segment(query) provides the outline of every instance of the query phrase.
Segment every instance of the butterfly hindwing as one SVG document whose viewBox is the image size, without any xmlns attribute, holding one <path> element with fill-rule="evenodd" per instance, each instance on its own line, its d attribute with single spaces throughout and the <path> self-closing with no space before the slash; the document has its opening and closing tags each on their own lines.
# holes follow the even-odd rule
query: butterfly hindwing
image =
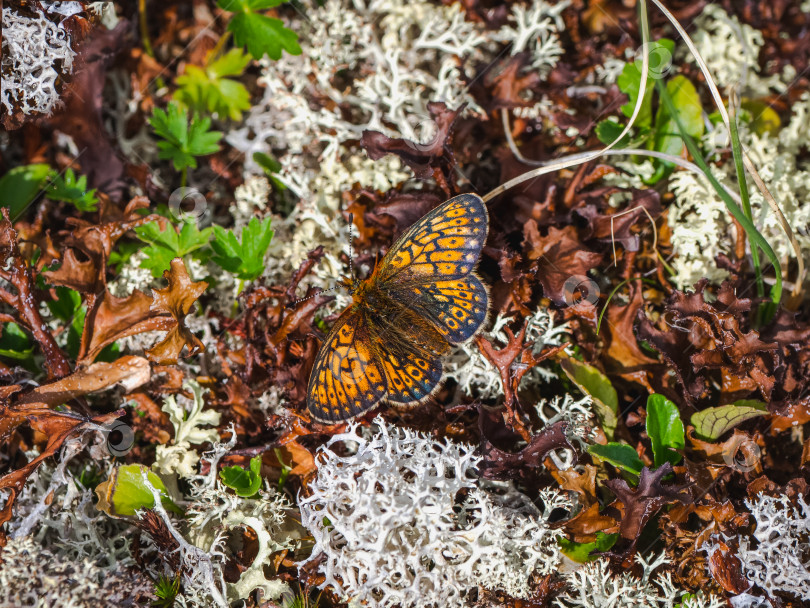
<svg viewBox="0 0 810 608">
<path fill-rule="evenodd" d="M 434 278 L 449 278 L 467 275 L 472 272 L 479 258 L 488 230 L 488 214 L 483 200 L 475 194 L 463 194 L 452 198 L 440 205 L 420 219 L 401 236 L 388 252 L 380 265 L 379 280 L 384 282 L 404 273 L 414 277 Z"/>
<path fill-rule="evenodd" d="M 409 353 L 399 353 L 395 354 L 383 347 L 380 359 L 388 382 L 388 401 L 399 404 L 413 404 L 424 400 L 435 388 L 441 379 L 442 373 L 442 366 L 440 358 L 436 355 Z"/>
<path fill-rule="evenodd" d="M 467 276 L 438 281 L 418 288 L 425 296 L 424 315 L 429 319 L 448 342 L 454 344 L 465 342 L 474 336 L 486 319 L 488 308 L 488 296 L 486 288 L 474 273 Z"/>
<path fill-rule="evenodd" d="M 321 422 L 332 423 L 350 419 L 374 408 L 387 394 L 387 380 L 382 368 L 371 347 L 370 337 L 361 315 L 350 310 L 341 315 L 324 342 L 315 360 L 308 387 L 308 407 L 313 417 Z"/>
</svg>

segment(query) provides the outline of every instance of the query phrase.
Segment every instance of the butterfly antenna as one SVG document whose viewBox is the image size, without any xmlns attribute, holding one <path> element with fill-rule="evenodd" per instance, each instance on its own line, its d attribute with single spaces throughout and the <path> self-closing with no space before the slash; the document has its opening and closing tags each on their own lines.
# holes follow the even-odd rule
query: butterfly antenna
<svg viewBox="0 0 810 608">
<path fill-rule="evenodd" d="M 349 240 L 349 253 L 350 275 L 353 284 L 355 279 L 354 275 L 353 264 L 353 215 L 354 214 L 350 213 L 348 218 Z"/>
<path fill-rule="evenodd" d="M 348 218 L 349 240 L 349 256 L 350 274 L 353 284 L 354 282 L 353 257 L 353 214 L 350 213 Z M 300 303 L 306 301 L 315 297 L 338 289 L 342 285 L 336 285 L 331 288 L 319 291 L 316 293 L 304 298 L 298 299 L 287 305 L 290 309 Z"/>
<path fill-rule="evenodd" d="M 339 284 L 328 289 L 322 290 L 315 293 L 309 296 L 299 299 L 298 299 L 287 305 L 288 309 L 294 307 L 299 303 L 309 300 L 318 296 L 338 289 L 340 286 Z"/>
</svg>

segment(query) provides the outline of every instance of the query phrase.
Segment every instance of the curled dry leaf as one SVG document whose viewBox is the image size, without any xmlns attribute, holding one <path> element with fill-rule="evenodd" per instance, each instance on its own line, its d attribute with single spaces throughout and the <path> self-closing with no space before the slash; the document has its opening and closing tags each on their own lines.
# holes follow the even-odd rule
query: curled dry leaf
<svg viewBox="0 0 810 608">
<path fill-rule="evenodd" d="M 664 505 L 674 502 L 689 503 L 692 499 L 689 493 L 685 491 L 686 486 L 666 486 L 662 484 L 663 478 L 672 472 L 672 466 L 669 462 L 652 471 L 646 466 L 642 469 L 637 489 L 632 489 L 624 479 L 609 479 L 604 484 L 616 495 L 616 499 L 624 505 L 624 511 L 619 530 L 621 536 L 635 544 L 647 523 Z"/>
<path fill-rule="evenodd" d="M 521 416 L 521 408 L 517 395 L 518 388 L 522 379 L 528 371 L 543 361 L 564 349 L 565 345 L 546 348 L 538 354 L 533 354 L 534 344 L 524 345 L 526 327 L 525 325 L 516 336 L 508 327 L 504 328 L 508 339 L 507 345 L 499 350 L 495 348 L 492 342 L 482 336 L 476 336 L 475 341 L 482 353 L 496 368 L 500 375 L 504 389 L 504 405 L 505 409 L 504 418 L 507 424 L 527 441 L 531 441 L 531 436 Z"/>
<path fill-rule="evenodd" d="M 527 250 L 527 258 L 533 262 L 532 270 L 543 287 L 545 295 L 558 305 L 572 304 L 572 301 L 566 301 L 565 283 L 573 277 L 585 277 L 590 270 L 598 266 L 603 258 L 602 254 L 591 251 L 582 245 L 574 226 L 567 226 L 562 229 L 551 227 L 546 237 L 540 236 L 537 224 L 534 220 L 529 220 L 524 227 L 524 243 Z M 568 294 L 569 299 L 574 294 Z"/>
<path fill-rule="evenodd" d="M 39 304 L 35 293 L 34 280 L 31 268 L 23 257 L 18 246 L 18 236 L 9 219 L 9 208 L 3 207 L 0 222 L 0 256 L 5 262 L 0 270 L 0 278 L 8 282 L 14 289 L 16 293 L 12 293 L 0 287 L 0 301 L 6 304 L 14 310 L 17 322 L 32 334 L 45 356 L 45 367 L 49 380 L 62 377 L 70 373 L 70 362 L 49 331 L 39 312 Z"/>
<path fill-rule="evenodd" d="M 361 145 L 366 151 L 371 159 L 377 160 L 388 154 L 394 154 L 413 170 L 416 177 L 420 179 L 434 178 L 447 195 L 451 193 L 448 185 L 455 162 L 452 146 L 452 127 L 463 107 L 451 111 L 443 102 L 429 102 L 426 106 L 437 131 L 427 143 L 413 142 L 405 139 L 391 138 L 377 131 L 365 130 L 361 138 Z"/>
<path fill-rule="evenodd" d="M 530 438 L 528 445 L 516 453 L 506 452 L 494 446 L 486 436 L 482 433 L 481 445 L 480 449 L 483 459 L 481 465 L 482 476 L 488 479 L 515 479 L 524 478 L 532 474 L 533 470 L 540 468 L 546 455 L 553 450 L 566 447 L 576 453 L 573 445 L 566 436 L 567 422 L 561 421 L 551 426 L 544 428 L 541 432 Z"/>
<path fill-rule="evenodd" d="M 193 282 L 187 272 L 184 262 L 179 258 L 174 258 L 169 270 L 164 271 L 164 277 L 168 282 L 168 286 L 163 289 L 155 290 L 149 309 L 155 314 L 168 313 L 174 319 L 174 323 L 163 340 L 148 350 L 146 354 L 150 361 L 163 365 L 175 363 L 180 355 L 184 347 L 188 347 L 190 356 L 204 349 L 204 345 L 185 325 L 184 320 L 191 310 L 194 303 L 209 285 L 205 281 Z"/>
<path fill-rule="evenodd" d="M 738 595 L 748 590 L 751 585 L 743 573 L 742 563 L 729 546 L 721 541 L 717 541 L 708 560 L 708 566 L 713 578 L 728 592 L 733 594 Z"/>
</svg>

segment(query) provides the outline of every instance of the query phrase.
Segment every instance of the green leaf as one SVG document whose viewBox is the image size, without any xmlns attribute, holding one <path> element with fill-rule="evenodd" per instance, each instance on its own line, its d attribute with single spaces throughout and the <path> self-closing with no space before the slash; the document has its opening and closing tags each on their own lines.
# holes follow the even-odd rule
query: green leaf
<svg viewBox="0 0 810 608">
<path fill-rule="evenodd" d="M 135 252 L 139 251 L 142 247 L 141 243 L 130 241 L 119 241 L 114 249 L 110 254 L 107 264 L 109 268 L 113 269 L 116 274 L 120 273 L 122 268 Z"/>
<path fill-rule="evenodd" d="M 157 600 L 152 603 L 152 608 L 172 608 L 175 604 L 176 598 L 179 593 L 180 587 L 180 579 L 179 575 L 172 577 L 167 576 L 161 572 L 158 579 L 155 583 L 154 590 L 154 594 Z"/>
<path fill-rule="evenodd" d="M 138 238 L 150 245 L 142 250 L 146 257 L 141 263 L 141 267 L 149 269 L 155 278 L 160 278 L 165 270 L 169 269 L 171 260 L 197 251 L 208 244 L 211 234 L 211 228 L 207 228 L 200 231 L 194 222 L 184 222 L 179 232 L 175 230 L 174 226 L 167 222 L 165 229 L 161 230 L 158 222 L 149 222 L 138 227 L 134 230 Z"/>
<path fill-rule="evenodd" d="M 618 422 L 618 395 L 607 377 L 594 367 L 571 358 L 562 359 L 561 365 L 562 369 L 574 384 L 593 399 L 601 425 L 608 439 L 612 438 Z"/>
<path fill-rule="evenodd" d="M 48 164 L 31 164 L 13 168 L 0 178 L 0 206 L 8 207 L 11 221 L 16 220 L 19 216 L 37 196 L 41 190 L 43 185 L 51 170 Z"/>
<path fill-rule="evenodd" d="M 768 135 L 776 136 L 781 128 L 781 120 L 778 114 L 768 103 L 758 100 L 743 100 L 740 107 L 750 115 L 750 127 L 757 135 L 770 134 Z"/>
<path fill-rule="evenodd" d="M 705 128 L 702 114 L 703 110 L 698 93 L 694 86 L 686 77 L 679 75 L 670 80 L 667 84 L 667 90 L 675 104 L 681 123 L 690 137 L 699 138 L 703 135 Z M 675 156 L 681 156 L 685 145 L 679 132 L 678 123 L 669 113 L 666 105 L 660 103 L 656 116 L 654 132 L 654 136 L 648 143 L 648 148 L 654 150 Z M 671 171 L 673 165 L 665 161 L 656 160 L 656 172 L 646 183 L 654 183 Z"/>
<path fill-rule="evenodd" d="M 660 76 L 660 71 L 655 64 L 656 60 L 665 57 L 671 57 L 674 50 L 674 41 L 667 39 L 662 39 L 649 43 L 650 65 L 644 98 L 638 115 L 634 124 L 637 127 L 652 127 L 652 97 L 654 76 Z M 627 63 L 617 79 L 617 85 L 622 92 L 628 95 L 628 102 L 621 107 L 622 112 L 626 117 L 631 117 L 638 98 L 641 81 L 641 61 Z"/>
<path fill-rule="evenodd" d="M 87 190 L 87 177 L 83 175 L 77 178 L 73 170 L 69 167 L 65 170 L 64 175 L 54 174 L 51 182 L 46 189 L 46 196 L 50 199 L 56 201 L 62 201 L 72 203 L 80 212 L 93 212 L 97 210 L 98 199 L 95 194 L 97 189 Z"/>
<path fill-rule="evenodd" d="M 197 167 L 196 157 L 215 153 L 220 149 L 218 143 L 223 134 L 217 131 L 210 131 L 211 122 L 210 118 L 204 118 L 192 117 L 190 123 L 186 108 L 174 101 L 169 103 L 166 111 L 159 108 L 154 108 L 152 116 L 149 120 L 150 125 L 154 128 L 156 134 L 165 141 L 157 141 L 159 152 L 159 158 L 171 160 L 176 170 L 180 171 Z"/>
<path fill-rule="evenodd" d="M 615 442 L 611 442 L 605 445 L 597 444 L 590 445 L 587 449 L 588 453 L 603 461 L 607 462 L 620 469 L 637 477 L 639 476 L 644 465 L 634 448 L 626 444 Z"/>
<path fill-rule="evenodd" d="M 55 300 L 49 300 L 45 303 L 52 315 L 63 322 L 71 322 L 78 309 L 81 307 L 81 295 L 76 291 L 63 286 L 56 286 L 55 290 L 57 297 Z"/>
<path fill-rule="evenodd" d="M 270 227 L 272 218 L 268 217 L 261 221 L 254 217 L 250 221 L 242 230 L 241 244 L 232 230 L 226 230 L 216 224 L 214 228 L 214 238 L 210 246 L 215 251 L 212 261 L 241 280 L 253 280 L 260 276 L 264 270 L 264 257 L 274 234 Z"/>
<path fill-rule="evenodd" d="M 625 128 L 613 118 L 609 118 L 598 123 L 595 130 L 596 135 L 600 142 L 607 145 L 616 140 Z M 626 147 L 630 138 L 626 137 L 617 143 L 615 147 L 618 148 Z"/>
<path fill-rule="evenodd" d="M 272 59 L 277 60 L 281 58 L 282 50 L 286 50 L 290 55 L 300 55 L 302 51 L 297 41 L 298 37 L 296 33 L 286 28 L 281 20 L 260 14 L 256 12 L 281 5 L 284 0 L 218 0 L 218 6 L 224 10 L 235 13 L 228 24 L 228 30 L 232 32 L 237 45 L 246 46 L 251 55 L 256 59 L 260 59 L 266 54 Z"/>
<path fill-rule="evenodd" d="M 225 77 L 230 76 L 240 76 L 250 61 L 250 57 L 240 48 L 235 48 L 203 68 L 188 64 L 184 74 L 177 78 L 178 89 L 173 98 L 186 105 L 199 114 L 206 113 L 215 113 L 220 117 L 240 121 L 243 112 L 251 107 L 249 92 L 242 83 Z"/>
<path fill-rule="evenodd" d="M 692 415 L 690 420 L 695 429 L 695 435 L 699 438 L 706 441 L 715 441 L 727 432 L 748 419 L 767 414 L 767 407 L 764 403 L 754 400 L 739 400 L 734 403 L 702 410 Z"/>
<path fill-rule="evenodd" d="M 228 487 L 234 490 L 237 495 L 243 497 L 250 497 L 255 495 L 261 487 L 262 483 L 262 479 L 260 475 L 261 463 L 261 456 L 256 456 L 250 460 L 249 469 L 237 466 L 224 467 L 220 473 L 220 477 L 223 483 Z"/>
<path fill-rule="evenodd" d="M 277 178 L 275 174 L 280 172 L 283 166 L 275 159 L 266 153 L 260 152 L 254 152 L 253 159 L 263 170 L 265 174 L 272 183 L 274 187 L 280 191 L 286 190 L 286 185 Z"/>
<path fill-rule="evenodd" d="M 682 455 L 674 450 L 683 450 L 685 446 L 684 427 L 677 406 L 662 395 L 658 394 L 653 394 L 648 396 L 647 405 L 646 430 L 651 442 L 655 469 L 667 462 L 675 465 L 682 459 Z"/>
<path fill-rule="evenodd" d="M 600 552 L 609 551 L 619 538 L 619 534 L 608 534 L 598 531 L 594 542 L 584 543 L 575 542 L 563 537 L 558 537 L 558 544 L 560 545 L 562 553 L 574 561 L 580 563 L 586 563 L 598 559 L 600 555 L 592 555 L 593 551 Z"/>
<path fill-rule="evenodd" d="M 97 508 L 113 517 L 127 517 L 134 516 L 137 510 L 153 508 L 155 504 L 153 494 L 144 482 L 142 472 L 148 471 L 147 476 L 149 483 L 159 491 L 162 503 L 168 508 L 181 514 L 183 513 L 169 498 L 168 492 L 162 480 L 154 473 L 148 470 L 145 466 L 139 464 L 121 465 L 114 469 L 109 479 L 97 486 L 96 491 L 98 498 Z"/>
<path fill-rule="evenodd" d="M 2 325 L 2 333 L 0 336 L 0 356 L 19 361 L 25 361 L 31 359 L 33 352 L 33 345 L 26 334 L 18 324 L 10 322 Z"/>
</svg>

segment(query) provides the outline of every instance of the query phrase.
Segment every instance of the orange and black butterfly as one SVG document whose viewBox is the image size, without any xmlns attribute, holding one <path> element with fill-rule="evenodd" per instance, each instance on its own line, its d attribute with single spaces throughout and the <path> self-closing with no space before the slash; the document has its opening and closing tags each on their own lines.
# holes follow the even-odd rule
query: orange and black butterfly
<svg viewBox="0 0 810 608">
<path fill-rule="evenodd" d="M 393 404 L 412 405 L 423 401 L 438 387 L 442 374 L 441 358 L 453 345 L 468 341 L 481 329 L 488 312 L 488 293 L 475 271 L 488 232 L 488 214 L 483 200 L 475 194 L 463 194 L 448 200 L 421 218 L 402 235 L 366 280 L 349 283 L 354 302 L 341 314 L 318 353 L 308 385 L 308 408 L 313 418 L 324 423 L 333 423 L 351 419 L 372 409 L 383 401 Z"/>
</svg>

